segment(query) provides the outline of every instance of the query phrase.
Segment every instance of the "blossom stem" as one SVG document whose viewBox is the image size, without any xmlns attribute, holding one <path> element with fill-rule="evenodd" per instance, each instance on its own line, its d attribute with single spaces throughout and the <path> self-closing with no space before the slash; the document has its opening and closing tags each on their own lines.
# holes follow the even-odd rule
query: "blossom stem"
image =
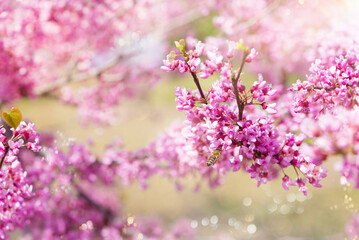
<svg viewBox="0 0 359 240">
<path fill-rule="evenodd" d="M 237 74 L 234 80 L 236 81 L 237 84 L 239 79 L 244 66 L 245 62 L 246 59 L 249 54 L 248 51 L 244 51 L 244 52 L 241 64 L 238 72 L 237 73 Z M 233 80 L 232 81 L 233 83 Z"/>
<path fill-rule="evenodd" d="M 23 134 L 20 134 L 15 137 L 14 136 L 10 139 L 15 142 L 16 141 L 22 138 L 23 136 Z"/>
<path fill-rule="evenodd" d="M 297 177 L 299 177 L 299 174 L 296 168 L 296 166 L 292 165 L 296 173 Z"/>
<path fill-rule="evenodd" d="M 9 147 L 6 143 L 4 155 L 1 160 L 0 163 L 0 169 L 1 169 L 5 158 L 9 150 Z"/>
<path fill-rule="evenodd" d="M 248 51 L 244 51 L 243 58 L 239 69 L 236 76 L 234 77 L 232 77 L 232 83 L 234 90 L 235 95 L 238 108 L 238 113 L 239 121 L 242 121 L 243 115 L 243 111 L 245 106 L 244 102 L 240 100 L 238 89 L 238 82 L 242 71 L 245 63 L 246 58 L 248 55 Z"/>
<path fill-rule="evenodd" d="M 284 68 L 282 68 L 281 73 L 281 84 L 284 86 L 287 86 L 288 82 L 287 84 L 288 78 L 288 74 Z M 288 89 L 285 87 L 284 90 Z"/>
<path fill-rule="evenodd" d="M 197 73 L 194 73 L 191 69 L 190 65 L 186 62 L 187 65 L 191 74 L 196 85 L 199 91 L 201 96 L 204 100 L 205 104 L 207 104 L 207 101 L 203 92 L 201 86 L 199 82 L 199 80 L 196 74 Z"/>
<path fill-rule="evenodd" d="M 329 88 L 320 87 L 318 86 L 313 86 L 313 89 L 322 90 L 323 89 L 328 92 L 335 90 L 338 86 L 333 86 Z"/>
</svg>

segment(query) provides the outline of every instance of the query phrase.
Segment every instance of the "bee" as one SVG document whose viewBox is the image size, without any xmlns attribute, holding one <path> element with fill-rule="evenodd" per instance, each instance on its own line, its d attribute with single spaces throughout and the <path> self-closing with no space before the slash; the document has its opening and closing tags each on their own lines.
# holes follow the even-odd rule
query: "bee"
<svg viewBox="0 0 359 240">
<path fill-rule="evenodd" d="M 221 154 L 221 150 L 220 149 L 216 149 L 216 150 L 212 152 L 211 156 L 208 158 L 207 162 L 207 166 L 211 166 L 215 164 L 219 158 Z"/>
</svg>

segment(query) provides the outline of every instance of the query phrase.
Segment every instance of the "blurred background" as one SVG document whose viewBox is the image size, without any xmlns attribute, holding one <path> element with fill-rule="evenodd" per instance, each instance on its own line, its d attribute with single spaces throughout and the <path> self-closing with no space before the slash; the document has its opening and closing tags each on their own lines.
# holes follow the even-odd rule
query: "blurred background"
<svg viewBox="0 0 359 240">
<path fill-rule="evenodd" d="M 164 178 L 154 177 L 149 182 L 148 189 L 142 190 L 135 184 L 125 188 L 118 183 L 117 193 L 123 207 L 122 212 L 129 217 L 156 217 L 168 227 L 180 219 L 188 219 L 193 227 L 199 234 L 197 239 L 273 239 L 291 240 L 312 239 L 345 239 L 345 226 L 352 213 L 357 211 L 359 200 L 359 193 L 350 186 L 341 186 L 340 175 L 334 168 L 339 159 L 334 158 L 328 160 L 325 165 L 329 170 L 327 178 L 322 181 L 323 189 L 309 187 L 308 196 L 305 196 L 295 188 L 285 191 L 282 187 L 280 179 L 258 187 L 256 181 L 250 179 L 249 175 L 241 171 L 228 174 L 224 185 L 212 190 L 204 182 L 196 193 L 195 188 L 200 178 L 191 177 L 180 181 L 184 186 L 183 190 L 177 192 L 176 183 Z M 146 92 L 130 99 L 124 100 L 116 110 L 118 117 L 113 125 L 100 125 L 89 123 L 85 125 L 80 121 L 76 107 L 62 104 L 56 99 L 47 96 L 34 99 L 23 99 L 11 104 L 20 108 L 25 119 L 29 119 L 36 124 L 38 130 L 56 132 L 59 144 L 74 141 L 85 142 L 89 140 L 94 141 L 92 151 L 100 156 L 107 144 L 116 138 L 121 137 L 127 149 L 134 150 L 144 147 L 169 127 L 175 120 L 184 121 L 184 114 L 176 110 L 174 91 L 175 86 L 183 86 L 194 89 L 195 85 L 188 75 L 162 74 L 160 82 Z M 184 26 L 174 28 L 175 30 L 166 41 L 169 46 L 173 46 L 173 42 L 190 34 L 202 40 L 209 36 L 219 35 L 220 31 L 213 24 L 214 13 L 210 13 L 206 16 L 190 18 Z M 160 66 L 167 53 L 157 51 L 155 59 L 149 58 Z M 292 74 L 287 78 L 294 82 L 298 78 L 304 79 L 305 75 Z M 206 91 L 213 82 L 214 78 L 203 81 L 203 87 Z M 353 6 L 347 16 L 353 17 L 354 10 L 359 8 Z M 339 6 L 342 2 L 350 2 L 357 6 L 359 1 L 338 1 Z M 245 71 L 245 77 L 252 80 L 257 73 L 252 76 Z M 327 11 L 318 7 L 318 11 Z M 304 0 L 296 2 L 303 4 Z"/>
</svg>

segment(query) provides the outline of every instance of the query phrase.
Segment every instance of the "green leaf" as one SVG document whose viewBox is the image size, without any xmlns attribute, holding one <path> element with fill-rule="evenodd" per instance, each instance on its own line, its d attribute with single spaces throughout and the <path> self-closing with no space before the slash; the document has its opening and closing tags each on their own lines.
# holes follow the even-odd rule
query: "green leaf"
<svg viewBox="0 0 359 240">
<path fill-rule="evenodd" d="M 244 48 L 244 43 L 243 39 L 240 39 L 237 43 L 236 49 L 240 50 L 244 50 L 245 46 Z"/>
<path fill-rule="evenodd" d="M 18 127 L 22 119 L 22 115 L 20 110 L 18 108 L 14 107 L 9 111 L 11 112 L 3 112 L 2 115 L 4 119 L 7 123 L 7 124 L 15 129 Z"/>
<path fill-rule="evenodd" d="M 167 59 L 171 64 L 173 61 L 174 61 L 177 55 L 176 54 L 174 51 L 172 51 L 168 54 Z"/>
<path fill-rule="evenodd" d="M 241 50 L 242 50 L 246 53 L 250 52 L 249 51 L 249 47 L 244 46 L 244 43 L 243 39 L 241 39 L 237 42 L 236 49 Z"/>
<path fill-rule="evenodd" d="M 237 43 L 236 49 L 245 51 L 246 52 L 250 51 L 249 50 L 249 48 L 245 46 L 244 47 L 244 43 L 243 39 L 240 39 Z"/>
<path fill-rule="evenodd" d="M 185 45 L 186 47 L 185 40 L 183 39 L 178 40 L 180 41 L 175 41 L 175 46 L 183 53 L 187 52 L 185 50 Z"/>
</svg>

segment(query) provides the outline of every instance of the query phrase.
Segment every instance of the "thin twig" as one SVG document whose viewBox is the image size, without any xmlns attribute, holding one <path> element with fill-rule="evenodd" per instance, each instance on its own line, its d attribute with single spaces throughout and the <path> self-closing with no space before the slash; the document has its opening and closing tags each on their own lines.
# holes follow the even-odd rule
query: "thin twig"
<svg viewBox="0 0 359 240">
<path fill-rule="evenodd" d="M 237 87 L 239 79 L 244 66 L 246 58 L 248 55 L 248 51 L 244 51 L 242 61 L 239 69 L 236 76 L 234 77 L 232 77 L 232 83 L 234 90 L 235 95 L 238 108 L 238 113 L 239 121 L 242 121 L 244 108 L 245 106 L 243 100 L 241 101 L 239 97 L 238 86 Z"/>
<path fill-rule="evenodd" d="M 196 74 L 197 73 L 195 73 L 191 70 L 190 65 L 186 62 L 187 65 L 191 74 L 196 85 L 199 91 L 202 98 L 207 105 L 207 101 L 203 92 L 201 86 L 199 82 L 199 80 Z"/>
<path fill-rule="evenodd" d="M 326 88 L 317 86 L 313 86 L 312 88 L 318 90 L 323 90 L 323 89 L 328 92 L 335 90 L 338 86 L 333 86 L 329 88 Z"/>
<path fill-rule="evenodd" d="M 1 169 L 5 158 L 9 150 L 9 147 L 6 143 L 5 145 L 5 149 L 4 156 L 2 158 L 0 162 L 0 169 Z"/>
<path fill-rule="evenodd" d="M 242 72 L 245 62 L 246 58 L 249 54 L 248 51 L 244 51 L 244 52 L 241 64 L 238 72 L 237 75 L 234 80 L 238 83 L 238 81 Z"/>
</svg>

